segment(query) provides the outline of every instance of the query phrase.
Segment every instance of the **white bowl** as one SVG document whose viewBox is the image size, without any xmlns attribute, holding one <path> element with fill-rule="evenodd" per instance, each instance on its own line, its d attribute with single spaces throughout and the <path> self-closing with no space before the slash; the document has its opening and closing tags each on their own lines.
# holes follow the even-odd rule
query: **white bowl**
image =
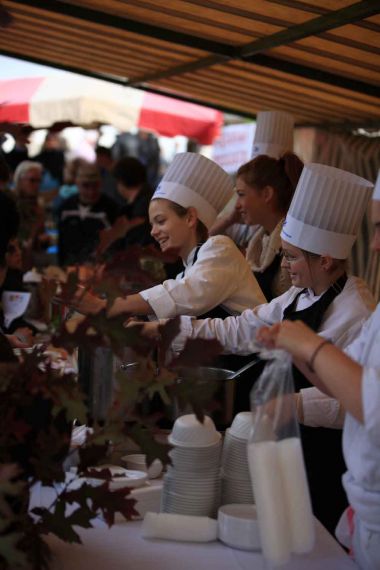
<svg viewBox="0 0 380 570">
<path fill-rule="evenodd" d="M 147 473 L 137 470 L 128 470 L 118 466 L 108 465 L 104 465 L 91 468 L 93 472 L 108 469 L 111 473 L 112 478 L 108 484 L 111 491 L 126 487 L 133 488 L 140 487 L 145 484 L 147 477 Z M 97 478 L 95 472 L 92 477 L 86 477 L 87 482 L 92 485 L 101 485 L 105 480 Z"/>
<path fill-rule="evenodd" d="M 246 550 L 258 550 L 261 548 L 260 544 L 259 529 L 255 505 L 239 504 L 230 504 L 219 507 L 218 514 L 218 538 L 230 547 Z"/>
<path fill-rule="evenodd" d="M 205 447 L 212 446 L 219 442 L 221 437 L 220 433 L 217 432 L 213 420 L 208 416 L 204 417 L 203 423 L 200 423 L 194 414 L 189 414 L 179 417 L 175 422 L 172 431 L 168 438 L 169 443 L 181 447 Z"/>
<path fill-rule="evenodd" d="M 252 426 L 252 412 L 242 412 L 237 414 L 234 419 L 229 430 L 230 434 L 240 439 L 244 440 L 248 440 Z"/>
<path fill-rule="evenodd" d="M 122 457 L 122 461 L 125 463 L 127 468 L 129 469 L 142 471 L 147 473 L 149 478 L 152 479 L 159 477 L 161 475 L 163 468 L 163 464 L 159 459 L 155 459 L 148 468 L 146 462 L 146 455 L 142 454 L 130 454 Z"/>
</svg>

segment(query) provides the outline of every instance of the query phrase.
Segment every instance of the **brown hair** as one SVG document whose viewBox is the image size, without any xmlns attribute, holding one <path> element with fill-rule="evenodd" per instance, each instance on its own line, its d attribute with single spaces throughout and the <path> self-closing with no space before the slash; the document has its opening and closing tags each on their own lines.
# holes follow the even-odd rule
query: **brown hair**
<svg viewBox="0 0 380 570">
<path fill-rule="evenodd" d="M 198 242 L 201 243 L 205 242 L 208 238 L 208 230 L 204 224 L 198 218 L 197 223 L 196 230 Z M 185 217 L 188 212 L 188 208 L 183 207 L 176 203 L 169 200 L 169 207 L 181 218 Z"/>
<path fill-rule="evenodd" d="M 237 172 L 237 177 L 241 177 L 248 186 L 253 187 L 259 191 L 267 186 L 271 186 L 275 192 L 276 205 L 278 210 L 285 213 L 288 209 L 303 168 L 303 163 L 294 153 L 286 152 L 279 160 L 265 155 L 260 155 L 240 167 Z"/>
</svg>

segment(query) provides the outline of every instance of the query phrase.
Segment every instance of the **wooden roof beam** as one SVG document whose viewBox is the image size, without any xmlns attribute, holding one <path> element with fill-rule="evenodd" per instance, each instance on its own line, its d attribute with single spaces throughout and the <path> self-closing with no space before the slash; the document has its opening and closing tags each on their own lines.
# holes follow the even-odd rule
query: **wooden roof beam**
<svg viewBox="0 0 380 570">
<path fill-rule="evenodd" d="M 12 3 L 21 5 L 28 6 L 64 16 L 70 16 L 85 21 L 89 21 L 97 24 L 146 36 L 176 44 L 184 45 L 191 48 L 196 48 L 208 52 L 227 56 L 234 55 L 234 47 L 229 45 L 184 33 L 175 31 L 150 24 L 114 15 L 101 11 L 67 3 L 61 0 L 11 0 Z M 7 10 L 11 13 L 11 8 Z"/>
<path fill-rule="evenodd" d="M 380 0 L 363 0 L 352 5 L 326 14 L 303 23 L 259 39 L 237 49 L 234 56 L 213 55 L 208 57 L 202 58 L 190 63 L 173 67 L 163 71 L 135 78 L 129 81 L 131 86 L 137 86 L 194 71 L 229 61 L 233 59 L 240 59 L 257 63 L 264 66 L 265 60 L 262 53 L 280 45 L 285 45 L 312 35 L 318 34 L 368 17 L 378 13 L 380 9 Z M 358 92 L 365 93 L 378 94 L 378 89 L 367 83 L 353 80 L 309 67 L 278 59 L 268 58 L 267 64 L 274 64 L 277 69 L 285 70 L 292 74 L 310 78 Z"/>
</svg>

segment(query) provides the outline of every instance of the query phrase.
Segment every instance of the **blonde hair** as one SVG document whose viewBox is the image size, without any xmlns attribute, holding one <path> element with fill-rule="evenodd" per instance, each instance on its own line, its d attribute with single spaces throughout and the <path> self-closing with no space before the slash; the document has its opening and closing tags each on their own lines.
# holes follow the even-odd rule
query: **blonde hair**
<svg viewBox="0 0 380 570">
<path fill-rule="evenodd" d="M 38 170 L 42 175 L 43 167 L 40 162 L 26 160 L 23 161 L 16 167 L 13 178 L 15 189 L 17 192 L 21 178 L 30 170 Z"/>
</svg>

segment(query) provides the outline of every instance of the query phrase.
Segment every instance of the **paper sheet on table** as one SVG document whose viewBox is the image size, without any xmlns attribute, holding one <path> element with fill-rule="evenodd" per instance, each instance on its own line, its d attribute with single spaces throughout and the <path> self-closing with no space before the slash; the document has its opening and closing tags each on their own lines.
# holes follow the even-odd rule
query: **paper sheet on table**
<svg viewBox="0 0 380 570">
<path fill-rule="evenodd" d="M 22 316 L 25 312 L 29 303 L 31 297 L 31 293 L 27 292 L 7 291 L 2 292 L 2 305 L 4 316 L 4 323 L 6 327 L 9 327 L 12 322 L 17 318 Z"/>
</svg>

